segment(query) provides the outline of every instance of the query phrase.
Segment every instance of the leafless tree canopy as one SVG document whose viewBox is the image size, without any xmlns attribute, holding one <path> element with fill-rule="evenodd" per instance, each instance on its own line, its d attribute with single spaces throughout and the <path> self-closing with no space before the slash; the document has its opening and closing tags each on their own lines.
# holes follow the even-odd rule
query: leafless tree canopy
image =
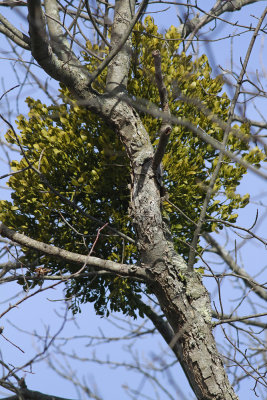
<svg viewBox="0 0 267 400">
<path fill-rule="evenodd" d="M 97 226 L 90 251 L 84 254 L 32 238 L 25 229 L 18 232 L 2 223 L 0 227 L 1 250 L 0 279 L 6 298 L 1 298 L 1 319 L 0 340 L 24 356 L 23 361 L 13 365 L 5 354 L 1 356 L 2 374 L 0 384 L 6 390 L 2 396 L 10 399 L 65 400 L 54 395 L 51 386 L 46 394 L 32 390 L 27 380 L 37 362 L 45 361 L 53 373 L 73 384 L 79 398 L 103 399 L 100 390 L 84 378 L 87 366 L 92 365 L 119 369 L 123 367 L 144 377 L 141 385 L 128 385 L 123 388 L 130 398 L 188 399 L 180 379 L 183 372 L 196 399 L 237 399 L 244 386 L 248 391 L 247 398 L 266 398 L 266 298 L 266 239 L 264 233 L 266 210 L 266 168 L 256 166 L 228 144 L 231 136 L 242 138 L 241 123 L 250 127 L 245 141 L 252 152 L 266 151 L 266 53 L 267 11 L 266 2 L 258 0 L 179 1 L 91 0 L 70 1 L 66 0 L 9 0 L 0 2 L 1 61 L 3 66 L 1 96 L 1 160 L 2 198 L 6 198 L 6 181 L 11 177 L 29 170 L 38 176 L 47 190 L 83 218 L 87 218 Z M 130 203 L 128 212 L 134 228 L 131 236 L 120 230 L 117 225 L 91 215 L 70 197 L 65 196 L 49 182 L 49 178 L 28 160 L 13 121 L 20 112 L 24 113 L 23 102 L 29 94 L 55 106 L 59 104 L 58 84 L 65 87 L 77 104 L 105 121 L 121 140 L 130 168 Z M 179 100 L 197 108 L 223 131 L 223 140 L 217 140 L 185 116 L 181 118 L 171 113 L 159 50 L 153 52 L 155 80 L 160 99 L 160 108 L 147 97 L 138 99 L 128 93 L 129 72 L 132 60 L 132 36 L 137 23 L 150 15 L 167 29 L 170 13 L 174 15 L 181 42 L 178 53 L 191 54 L 194 59 L 205 53 L 216 75 L 221 74 L 230 100 L 226 122 L 216 116 L 202 100 L 179 92 Z M 150 288 L 136 301 L 145 314 L 143 319 L 131 320 L 115 314 L 105 322 L 115 333 L 86 331 L 83 336 L 66 337 L 64 329 L 76 319 L 60 307 L 68 300 L 63 298 L 52 306 L 57 307 L 60 326 L 42 333 L 33 332 L 12 320 L 13 326 L 26 343 L 32 334 L 40 345 L 33 356 L 24 353 L 23 341 L 12 340 L 6 332 L 7 318 L 17 309 L 23 309 L 30 299 L 42 298 L 68 282 L 85 278 L 89 281 L 107 276 L 113 279 L 124 277 Z M 167 149 L 171 131 L 175 126 L 182 127 L 219 153 L 217 163 L 212 172 L 197 223 L 171 200 L 162 182 L 164 177 L 162 161 Z M 216 219 L 209 221 L 221 225 L 220 235 L 205 231 L 208 207 L 225 157 L 248 171 L 247 184 L 251 197 L 247 214 L 242 214 L 237 224 Z M 194 225 L 193 240 L 187 243 L 189 250 L 187 261 L 177 252 L 172 235 L 163 211 L 163 202 Z M 126 244 L 136 245 L 139 258 L 131 263 L 112 261 L 96 255 L 100 235 L 116 235 Z M 67 265 L 77 265 L 77 270 L 52 274 L 38 258 L 29 265 L 23 263 L 21 248 L 26 248 Z M 101 346 L 115 347 L 124 342 L 128 361 L 120 361 L 114 356 L 102 358 L 96 351 Z M 146 115 L 161 121 L 156 147 L 141 118 Z M 153 353 L 144 360 L 138 354 L 138 346 L 143 340 L 153 341 Z M 26 166 L 18 171 L 10 170 L 10 160 L 25 156 Z M 106 74 L 105 86 L 97 91 L 95 83 L 104 70 Z M 31 281 L 42 282 L 32 290 L 28 284 L 27 272 L 32 269 Z M 14 137 L 14 144 L 6 142 L 4 138 L 7 128 Z M 96 66 L 89 72 L 82 57 Z M 21 288 L 16 282 L 23 282 L 25 291 L 13 297 Z M 150 382 L 149 394 L 143 390 L 144 382 Z M 79 374 L 74 371 L 77 361 L 81 365 Z M 203 249 L 201 255 L 198 251 L 199 237 Z M 224 61 L 220 55 L 225 45 Z M 69 226 L 70 234 L 75 227 Z"/>
</svg>

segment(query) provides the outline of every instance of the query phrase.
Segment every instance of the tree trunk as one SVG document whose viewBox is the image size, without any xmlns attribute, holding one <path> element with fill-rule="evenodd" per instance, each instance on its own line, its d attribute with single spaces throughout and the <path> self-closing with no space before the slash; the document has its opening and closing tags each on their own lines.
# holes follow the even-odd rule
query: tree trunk
<svg viewBox="0 0 267 400">
<path fill-rule="evenodd" d="M 123 98 L 126 93 L 127 81 L 131 55 L 131 37 L 109 63 L 106 86 L 106 94 L 100 95 L 92 90 L 87 72 L 82 68 L 76 68 L 76 63 L 69 65 L 56 57 L 47 43 L 40 1 L 28 1 L 32 54 L 42 67 L 49 75 L 65 84 L 77 98 L 91 110 L 107 120 L 116 130 L 124 145 L 131 164 L 131 202 L 129 211 L 135 228 L 141 264 L 149 265 L 152 282 L 151 286 L 174 333 L 173 345 L 179 346 L 180 350 L 179 360 L 198 399 L 228 400 L 237 398 L 229 382 L 220 356 L 217 350 L 211 327 L 211 312 L 209 296 L 198 274 L 194 272 L 188 272 L 186 264 L 182 257 L 175 252 L 170 233 L 162 217 L 160 189 L 152 167 L 154 152 L 149 136 L 144 127 L 138 114 Z M 133 18 L 135 10 L 135 0 L 116 0 L 111 41 L 112 49 L 119 45 Z"/>
<path fill-rule="evenodd" d="M 148 134 L 143 126 L 139 116 L 127 103 L 109 98 L 104 98 L 96 103 L 92 99 L 87 102 L 94 104 L 93 108 L 109 121 L 116 129 L 124 145 L 130 159 L 132 180 L 130 214 L 135 227 L 140 258 L 140 263 L 151 266 L 150 272 L 153 283 L 151 288 L 157 298 L 166 317 L 174 332 L 174 337 L 172 345 L 178 344 L 180 348 L 180 355 L 179 360 L 192 388 L 198 399 L 232 400 L 238 398 L 232 388 L 225 372 L 222 360 L 218 352 L 212 332 L 210 299 L 198 273 L 194 272 L 188 272 L 186 263 L 180 255 L 176 253 L 169 230 L 162 218 L 160 188 L 152 168 L 152 161 L 154 152 Z"/>
</svg>

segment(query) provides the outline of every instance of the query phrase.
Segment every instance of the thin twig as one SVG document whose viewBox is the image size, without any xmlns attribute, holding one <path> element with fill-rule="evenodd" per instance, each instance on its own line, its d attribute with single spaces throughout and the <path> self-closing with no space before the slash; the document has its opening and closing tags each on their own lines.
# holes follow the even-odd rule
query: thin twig
<svg viewBox="0 0 267 400">
<path fill-rule="evenodd" d="M 224 155 L 221 151 L 218 158 L 218 162 L 214 170 L 209 184 L 200 215 L 194 234 L 189 255 L 188 264 L 188 270 L 192 272 L 195 258 L 195 250 L 198 242 L 201 229 L 205 220 L 207 210 L 214 186 L 216 182 L 223 161 Z M 240 92 L 241 87 L 243 82 L 243 78 L 246 72 L 246 70 L 251 53 L 257 36 L 264 19 L 267 13 L 267 7 L 266 7 L 260 19 L 254 32 L 248 47 L 244 62 L 238 79 L 234 96 L 229 110 L 228 117 L 228 128 L 225 129 L 222 145 L 224 149 L 226 146 L 231 128 L 232 121 L 234 116 L 234 111 Z"/>
</svg>

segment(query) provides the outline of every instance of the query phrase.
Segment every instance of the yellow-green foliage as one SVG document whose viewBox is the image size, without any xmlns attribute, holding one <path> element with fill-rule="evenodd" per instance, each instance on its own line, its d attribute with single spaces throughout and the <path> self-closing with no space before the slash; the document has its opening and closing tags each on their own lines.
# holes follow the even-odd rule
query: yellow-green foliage
<svg viewBox="0 0 267 400">
<path fill-rule="evenodd" d="M 128 161 L 122 146 L 115 132 L 96 115 L 75 104 L 66 88 L 62 88 L 60 98 L 63 103 L 59 106 L 48 106 L 30 98 L 26 100 L 30 110 L 27 118 L 19 115 L 17 122 L 21 143 L 28 160 L 41 171 L 51 185 L 60 193 L 78 205 L 89 214 L 113 225 L 126 234 L 134 236 L 133 228 L 128 217 L 129 195 L 128 185 L 130 181 Z M 226 95 L 221 93 L 223 83 L 220 77 L 213 79 L 206 55 L 194 61 L 190 57 L 178 51 L 180 42 L 176 29 L 172 26 L 165 34 L 165 39 L 174 39 L 166 42 L 151 18 L 147 17 L 144 24 L 137 24 L 133 38 L 133 55 L 128 88 L 130 94 L 160 105 L 159 94 L 155 83 L 152 51 L 159 48 L 162 59 L 162 69 L 169 94 L 171 112 L 178 117 L 186 118 L 221 142 L 223 131 L 194 105 L 180 101 L 176 92 L 178 87 L 182 94 L 200 101 L 222 120 L 227 121 L 229 101 Z M 12 202 L 1 201 L 0 219 L 9 226 L 34 238 L 79 253 L 88 254 L 100 226 L 66 204 L 48 189 L 37 174 L 30 169 L 10 177 L 9 186 L 13 189 Z M 184 128 L 178 126 L 173 128 L 164 162 L 165 172 L 165 182 L 171 201 L 194 221 L 198 219 L 209 180 L 217 161 L 218 151 L 200 140 Z M 79 302 L 94 302 L 97 313 L 108 312 L 108 308 L 135 316 L 135 296 L 140 296 L 140 284 L 133 281 L 107 276 L 90 280 L 82 278 L 67 283 L 66 296 L 73 296 L 73 311 L 79 310 Z M 244 168 L 225 159 L 215 186 L 208 210 L 208 216 L 234 222 L 237 216 L 232 211 L 248 204 L 248 196 L 241 197 L 236 192 L 236 188 L 245 172 Z M 135 246 L 124 242 L 119 236 L 111 235 L 105 228 L 96 245 L 94 255 L 122 262 L 134 262 L 139 258 Z M 167 204 L 164 211 L 168 214 L 177 251 L 187 259 L 189 247 L 184 243 L 192 241 L 194 225 Z M 50 258 L 24 248 L 22 260 L 26 266 L 41 256 L 41 265 L 50 269 L 50 274 L 76 272 L 78 267 Z M 246 144 L 230 134 L 229 150 L 239 150 L 239 154 L 253 164 L 258 164 L 263 158 L 261 151 L 249 152 Z M 160 121 L 148 115 L 142 115 L 143 122 L 156 146 L 160 127 Z M 10 163 L 14 172 L 29 165 L 23 156 L 22 160 Z M 97 60 L 84 55 L 84 60 L 90 72 L 99 64 Z M 94 84 L 97 90 L 103 91 L 106 74 L 105 70 Z M 215 230 L 220 225 L 208 221 L 203 228 L 207 231 Z M 10 130 L 5 137 L 9 143 L 17 143 L 13 134 Z M 240 131 L 247 135 L 249 131 L 249 126 L 241 126 Z M 34 270 L 28 268 L 27 277 L 36 276 Z"/>
<path fill-rule="evenodd" d="M 217 140 L 222 141 L 223 131 L 213 122 L 200 111 L 198 107 L 184 101 L 179 100 L 179 93 L 188 98 L 198 100 L 223 121 L 227 121 L 228 110 L 230 102 L 226 94 L 222 92 L 223 82 L 221 77 L 212 78 L 207 56 L 203 55 L 194 61 L 184 53 L 178 51 L 180 43 L 176 28 L 172 25 L 164 37 L 170 40 L 166 43 L 159 38 L 163 39 L 163 35 L 159 34 L 151 17 L 147 17 L 144 24 L 138 24 L 136 33 L 134 37 L 134 61 L 132 66 L 129 90 L 137 97 L 143 97 L 160 106 L 160 100 L 155 80 L 155 71 L 152 53 L 156 48 L 160 50 L 162 62 L 162 70 L 169 96 L 169 105 L 172 114 L 181 118 L 185 118 Z M 170 200 L 192 220 L 197 222 L 199 217 L 208 184 L 212 173 L 217 163 L 218 151 L 198 138 L 184 127 L 176 126 L 172 131 L 167 151 L 163 161 L 165 170 L 165 185 L 168 190 Z M 207 218 L 211 217 L 228 221 L 235 222 L 238 215 L 232 211 L 246 205 L 249 200 L 248 194 L 242 197 L 236 193 L 236 188 L 245 172 L 245 168 L 225 158 L 215 185 L 214 190 L 207 213 Z M 187 243 L 191 242 L 195 226 L 167 203 L 164 210 L 168 213 L 177 250 L 187 258 L 189 250 Z M 256 166 L 264 157 L 260 150 L 249 152 L 246 142 L 241 140 L 230 134 L 228 145 L 229 150 L 239 150 L 239 155 Z M 146 114 L 142 119 L 156 147 L 158 141 L 158 132 L 160 128 L 160 121 Z M 222 225 L 212 222 L 207 222 L 202 229 L 208 231 L 215 230 Z M 238 129 L 246 136 L 249 132 L 249 125 L 243 125 Z"/>
<path fill-rule="evenodd" d="M 122 232 L 131 234 L 127 213 L 128 209 L 129 193 L 127 188 L 128 172 L 128 162 L 119 140 L 114 131 L 95 115 L 76 105 L 47 106 L 28 97 L 27 102 L 30 109 L 27 119 L 22 116 L 17 117 L 17 125 L 20 132 L 20 142 L 29 161 L 40 170 L 50 184 L 62 195 L 74 202 L 89 214 L 120 228 Z M 12 194 L 13 203 L 2 202 L 0 219 L 11 227 L 36 239 L 79 253 L 88 254 L 93 243 L 100 225 L 89 220 L 78 211 L 63 203 L 59 197 L 49 191 L 38 175 L 30 170 L 10 177 L 9 184 L 14 190 Z M 121 295 L 118 280 L 114 282 L 108 276 L 88 282 L 88 278 L 77 281 L 68 282 L 67 297 L 75 293 L 83 301 L 93 301 L 99 314 L 103 313 L 109 298 L 106 292 L 114 293 L 117 286 L 117 299 L 113 294 L 110 301 L 112 310 L 122 309 L 130 313 L 131 299 L 125 301 L 125 295 L 138 291 L 138 286 L 134 283 L 125 284 L 125 280 L 120 279 L 123 295 L 122 304 L 119 299 Z M 106 230 L 103 230 L 93 254 L 116 261 L 122 261 L 122 257 L 129 262 L 133 262 L 136 258 L 135 246 L 123 243 L 122 239 Z M 56 261 L 48 257 L 42 257 L 41 263 L 53 273 L 72 273 L 78 270 L 79 266 Z M 41 255 L 31 250 L 24 249 L 24 260 L 26 266 Z M 19 170 L 28 164 L 24 158 L 19 162 L 14 160 L 11 164 L 13 171 Z M 6 136 L 9 142 L 16 143 L 13 132 L 9 131 Z M 26 275 L 30 277 L 34 272 L 29 269 Z M 63 90 L 64 97 L 68 91 Z"/>
</svg>

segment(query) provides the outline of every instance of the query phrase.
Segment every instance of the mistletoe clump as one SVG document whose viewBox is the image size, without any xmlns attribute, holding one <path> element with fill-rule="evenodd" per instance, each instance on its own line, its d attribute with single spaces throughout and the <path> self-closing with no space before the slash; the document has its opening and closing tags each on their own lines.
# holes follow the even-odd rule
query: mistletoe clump
<svg viewBox="0 0 267 400">
<path fill-rule="evenodd" d="M 23 151 L 21 160 L 11 162 L 12 171 L 23 171 L 10 177 L 8 184 L 12 189 L 12 202 L 1 201 L 0 218 L 6 225 L 19 232 L 26 232 L 29 237 L 78 253 L 88 254 L 96 238 L 97 231 L 101 226 L 99 220 L 106 222 L 134 239 L 135 232 L 128 214 L 130 173 L 129 164 L 123 146 L 114 130 L 95 114 L 78 105 L 65 87 L 61 87 L 59 96 L 60 106 L 48 105 L 27 97 L 29 112 L 27 117 L 20 115 L 16 121 L 19 132 L 18 138 Z M 223 82 L 220 76 L 213 78 L 206 55 L 194 60 L 179 50 L 180 40 L 176 28 L 172 26 L 164 35 L 160 34 L 151 17 L 147 17 L 144 22 L 136 25 L 133 35 L 133 56 L 129 74 L 128 93 L 135 99 L 141 98 L 160 106 L 160 100 L 155 78 L 155 71 L 152 53 L 156 49 L 160 51 L 165 82 L 168 92 L 171 113 L 178 118 L 185 118 L 219 141 L 223 139 L 223 130 L 214 120 L 204 115 L 197 103 L 201 103 L 223 122 L 227 122 L 229 100 L 226 94 L 222 92 Z M 168 217 L 177 252 L 187 259 L 189 250 L 188 244 L 192 239 L 212 173 L 218 161 L 218 151 L 195 136 L 192 132 L 181 126 L 174 126 L 164 159 L 164 183 L 170 200 L 177 208 L 166 202 L 163 211 Z M 142 290 L 146 290 L 139 282 L 107 274 L 90 278 L 82 276 L 66 282 L 66 296 L 72 299 L 73 312 L 78 311 L 80 302 L 93 302 L 97 313 L 101 315 L 110 311 L 120 311 L 135 318 Z M 207 212 L 207 218 L 203 228 L 207 233 L 222 226 L 213 219 L 235 222 L 238 214 L 234 211 L 248 204 L 249 195 L 241 197 L 236 190 L 245 172 L 245 168 L 225 157 L 214 187 Z M 125 263 L 137 263 L 138 253 L 135 245 L 104 228 L 98 239 L 93 253 L 99 257 Z M 27 287 L 40 283 L 35 279 L 31 281 L 31 277 L 36 276 L 35 269 L 30 265 L 41 265 L 51 274 L 69 274 L 77 271 L 77 265 L 56 260 L 23 247 L 20 259 L 26 269 Z M 238 126 L 240 135 L 229 134 L 228 150 L 239 151 L 239 155 L 256 166 L 264 158 L 260 150 L 250 151 L 245 139 L 249 134 L 249 125 Z M 156 147 L 161 122 L 148 114 L 140 113 L 142 121 L 150 136 L 152 142 Z M 96 68 L 99 61 L 84 54 L 84 62 L 90 73 Z M 100 92 L 104 90 L 106 75 L 104 70 L 93 86 Z M 10 129 L 6 136 L 7 142 L 16 144 L 18 139 Z M 87 42 L 87 46 L 99 52 L 98 46 Z M 30 166 L 34 166 L 40 173 L 35 172 Z M 139 314 L 143 316 L 143 309 L 139 310 Z M 197 98 L 197 102 L 189 101 Z"/>
</svg>

